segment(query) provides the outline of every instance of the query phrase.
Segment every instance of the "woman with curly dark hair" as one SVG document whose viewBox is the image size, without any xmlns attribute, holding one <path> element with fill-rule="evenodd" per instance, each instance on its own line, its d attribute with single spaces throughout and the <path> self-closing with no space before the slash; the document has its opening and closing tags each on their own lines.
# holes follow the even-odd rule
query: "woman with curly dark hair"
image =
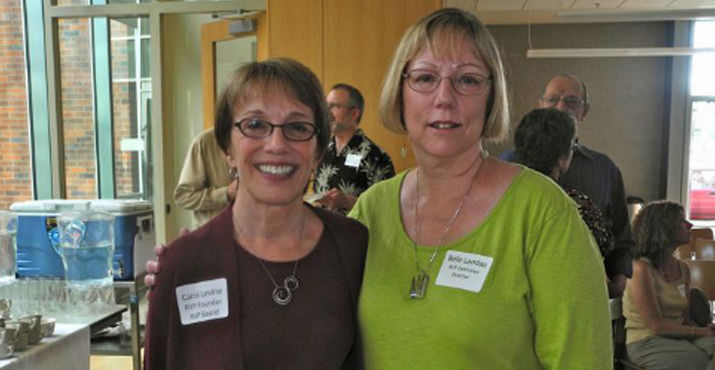
<svg viewBox="0 0 715 370">
<path fill-rule="evenodd" d="M 575 145 L 575 122 L 573 117 L 567 113 L 551 108 L 546 109 L 535 109 L 523 117 L 515 133 L 515 156 L 516 162 L 535 170 L 557 181 L 569 168 Z M 607 258 L 614 248 L 614 236 L 610 229 L 605 225 L 603 214 L 596 204 L 585 194 L 575 189 L 564 189 L 569 196 L 577 203 L 580 215 L 590 230 L 599 247 L 602 257 Z"/>
<path fill-rule="evenodd" d="M 695 326 L 688 317 L 688 311 L 690 272 L 686 264 L 673 257 L 673 252 L 678 245 L 689 242 L 692 224 L 685 219 L 682 205 L 669 201 L 655 201 L 645 206 L 635 218 L 633 228 L 636 245 L 633 264 L 633 275 L 627 284 L 623 301 L 623 310 L 626 321 L 627 336 L 626 341 L 628 353 L 630 360 L 649 369 L 698 369 L 711 368 L 713 349 L 715 345 L 715 327 L 711 324 L 705 327 Z"/>
</svg>

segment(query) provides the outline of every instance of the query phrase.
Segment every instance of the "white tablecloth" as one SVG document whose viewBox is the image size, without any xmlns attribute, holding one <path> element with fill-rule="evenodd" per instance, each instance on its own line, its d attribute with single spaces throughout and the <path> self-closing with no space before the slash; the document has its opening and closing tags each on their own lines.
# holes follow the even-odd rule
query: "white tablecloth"
<svg viewBox="0 0 715 370">
<path fill-rule="evenodd" d="M 35 370 L 89 370 L 90 334 L 88 326 L 83 324 L 68 324 L 56 323 L 55 332 L 51 337 L 44 338 L 38 345 L 29 346 L 23 351 L 14 353 L 12 357 L 0 361 L 0 369 Z"/>
</svg>

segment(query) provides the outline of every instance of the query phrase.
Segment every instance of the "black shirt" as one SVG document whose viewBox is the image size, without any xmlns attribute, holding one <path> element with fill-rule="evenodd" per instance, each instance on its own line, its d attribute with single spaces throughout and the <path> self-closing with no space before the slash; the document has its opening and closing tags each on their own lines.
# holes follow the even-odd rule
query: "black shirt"
<svg viewBox="0 0 715 370">
<path fill-rule="evenodd" d="M 392 162 L 388 154 L 363 134 L 362 130 L 358 129 L 345 147 L 338 153 L 336 149 L 335 138 L 332 138 L 322 160 L 317 169 L 313 185 L 313 189 L 316 194 L 321 194 L 333 188 L 337 188 L 347 195 L 358 196 L 372 185 L 380 181 L 394 176 L 395 172 Z"/>
</svg>

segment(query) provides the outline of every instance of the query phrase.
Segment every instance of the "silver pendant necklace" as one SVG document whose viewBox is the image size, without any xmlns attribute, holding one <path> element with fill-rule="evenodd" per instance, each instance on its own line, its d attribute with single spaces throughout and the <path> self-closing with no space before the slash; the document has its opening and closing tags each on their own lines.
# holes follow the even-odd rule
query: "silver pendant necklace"
<svg viewBox="0 0 715 370">
<path fill-rule="evenodd" d="M 274 278 L 260 258 L 256 258 L 259 263 L 270 279 L 274 286 L 272 297 L 274 301 L 279 305 L 284 306 L 288 304 L 292 301 L 293 293 L 291 293 L 299 288 L 299 281 L 295 275 L 298 267 L 298 262 L 296 259 L 292 273 L 283 280 L 283 285 L 278 285 Z"/>
<path fill-rule="evenodd" d="M 486 157 L 482 152 L 482 160 L 458 206 L 449 222 L 445 226 L 438 243 L 428 261 L 427 266 L 423 269 L 420 265 L 417 246 L 417 240 L 419 237 L 419 214 L 418 210 L 419 206 L 420 189 L 419 184 L 419 168 L 417 168 L 415 173 L 416 179 L 416 199 L 414 209 L 414 216 L 415 220 L 414 231 L 415 238 L 412 242 L 414 251 L 417 274 L 412 277 L 410 291 L 409 295 L 410 299 L 422 299 L 426 296 L 426 292 L 429 281 L 429 271 L 452 226 L 460 214 L 466 199 L 478 175 L 485 163 Z"/>
<path fill-rule="evenodd" d="M 274 286 L 272 293 L 272 297 L 275 303 L 281 306 L 287 306 L 292 300 L 293 296 L 293 292 L 299 288 L 299 281 L 296 276 L 299 260 L 295 261 L 292 273 L 284 278 L 282 286 L 278 284 L 270 272 L 265 264 L 261 259 L 254 255 L 254 256 Z M 303 217 L 300 234 L 299 243 L 302 242 L 304 233 L 306 218 L 305 212 L 303 213 Z M 237 222 L 233 221 L 235 225 L 241 233 L 246 234 Z"/>
</svg>

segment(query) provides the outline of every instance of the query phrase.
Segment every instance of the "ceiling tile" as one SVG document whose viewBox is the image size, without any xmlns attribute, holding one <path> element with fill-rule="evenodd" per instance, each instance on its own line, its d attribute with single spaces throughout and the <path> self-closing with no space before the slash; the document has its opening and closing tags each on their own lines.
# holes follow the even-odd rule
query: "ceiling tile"
<svg viewBox="0 0 715 370">
<path fill-rule="evenodd" d="M 526 4 L 524 9 L 533 10 L 554 10 L 554 11 L 570 9 L 575 0 L 528 0 Z"/>
<path fill-rule="evenodd" d="M 571 8 L 572 9 L 611 9 L 618 8 L 621 3 L 623 3 L 623 0 L 577 0 Z"/>
<path fill-rule="evenodd" d="M 673 8 L 715 8 L 715 1 L 711 0 L 676 0 L 668 7 Z"/>
<path fill-rule="evenodd" d="M 521 10 L 526 0 L 479 0 L 477 5 L 477 9 L 481 11 L 512 10 Z"/>
<path fill-rule="evenodd" d="M 668 6 L 674 0 L 626 0 L 621 6 L 620 8 L 625 9 L 662 9 Z"/>
</svg>

